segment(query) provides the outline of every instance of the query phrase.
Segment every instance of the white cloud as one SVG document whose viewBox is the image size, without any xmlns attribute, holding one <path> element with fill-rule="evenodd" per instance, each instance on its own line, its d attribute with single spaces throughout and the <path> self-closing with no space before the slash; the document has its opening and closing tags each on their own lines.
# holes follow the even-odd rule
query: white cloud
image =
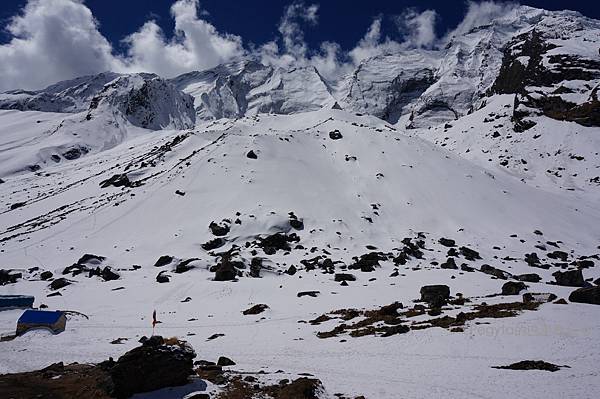
<svg viewBox="0 0 600 399">
<path fill-rule="evenodd" d="M 12 89 L 20 87 L 29 89 L 36 88 L 61 80 L 112 69 L 118 64 L 111 54 L 112 49 L 110 43 L 98 32 L 97 23 L 89 9 L 78 0 L 30 0 L 21 12 L 11 20 L 6 29 L 12 37 L 8 43 L 0 46 L 0 90 Z"/>
<path fill-rule="evenodd" d="M 438 17 L 437 12 L 433 10 L 427 10 L 420 13 L 414 9 L 409 9 L 395 19 L 400 31 L 404 36 L 404 46 L 412 48 L 432 48 L 438 39 L 435 31 L 435 24 Z"/>
<path fill-rule="evenodd" d="M 515 9 L 519 3 L 509 2 L 483 1 L 479 2 L 471 1 L 467 1 L 468 6 L 466 15 L 456 28 L 447 34 L 443 41 L 447 41 L 454 37 L 468 32 L 477 27 L 488 25 L 493 21 L 505 16 Z"/>
<path fill-rule="evenodd" d="M 175 22 L 175 34 L 171 40 L 166 40 L 159 26 L 153 21 L 146 22 L 141 29 L 124 39 L 128 49 L 125 61 L 128 70 L 135 71 L 150 71 L 166 77 L 170 77 L 193 70 L 209 68 L 243 55 L 242 39 L 238 36 L 218 32 L 214 26 L 206 21 L 198 18 L 198 0 L 179 0 L 172 5 L 171 12 Z"/>
<path fill-rule="evenodd" d="M 286 7 L 282 18 L 279 24 L 278 29 L 281 34 L 286 54 L 290 55 L 298 59 L 305 59 L 308 47 L 304 39 L 304 35 L 301 23 L 307 23 L 311 25 L 316 25 L 318 20 L 317 14 L 319 6 L 315 4 L 308 6 L 301 2 L 296 2 Z"/>
<path fill-rule="evenodd" d="M 136 32 L 124 39 L 127 49 L 125 56 L 114 55 L 112 45 L 98 31 L 98 24 L 88 7 L 80 0 L 29 0 L 18 16 L 14 16 L 6 28 L 12 39 L 0 47 L 0 91 L 17 88 L 36 89 L 63 80 L 110 70 L 119 72 L 148 71 L 169 77 L 192 70 L 209 68 L 244 54 L 241 37 L 218 32 L 214 26 L 206 21 L 198 18 L 198 0 L 178 0 L 170 9 L 175 22 L 174 38 L 167 41 L 159 26 L 153 21 L 147 22 Z"/>
<path fill-rule="evenodd" d="M 382 22 L 382 17 L 376 17 L 373 21 L 363 38 L 359 42 L 356 47 L 349 52 L 349 56 L 354 65 L 358 64 L 364 59 L 378 55 L 396 51 L 398 51 L 403 47 L 397 42 L 387 37 L 382 40 L 381 26 Z"/>
</svg>

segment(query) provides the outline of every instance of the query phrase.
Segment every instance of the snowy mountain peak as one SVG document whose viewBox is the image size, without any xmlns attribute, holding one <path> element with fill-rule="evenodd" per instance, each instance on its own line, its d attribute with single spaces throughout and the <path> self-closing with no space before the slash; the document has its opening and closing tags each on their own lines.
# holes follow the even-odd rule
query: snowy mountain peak
<svg viewBox="0 0 600 399">
<path fill-rule="evenodd" d="M 117 111 L 133 125 L 151 130 L 170 129 L 188 129 L 193 127 L 195 123 L 195 114 L 193 104 L 193 98 L 189 95 L 181 92 L 168 82 L 154 74 L 141 73 L 137 74 L 122 75 L 105 85 L 101 92 L 91 99 L 87 119 L 92 119 L 96 114 L 108 111 Z"/>
</svg>

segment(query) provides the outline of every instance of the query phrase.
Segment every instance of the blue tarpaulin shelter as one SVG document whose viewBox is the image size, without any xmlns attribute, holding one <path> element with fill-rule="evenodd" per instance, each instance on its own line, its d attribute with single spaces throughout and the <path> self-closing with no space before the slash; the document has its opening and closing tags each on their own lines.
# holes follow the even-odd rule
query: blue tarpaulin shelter
<svg viewBox="0 0 600 399">
<path fill-rule="evenodd" d="M 56 334 L 65 330 L 66 324 L 66 317 L 64 312 L 60 311 L 26 310 L 18 320 L 17 325 L 16 335 L 21 335 L 29 330 L 42 328 L 47 329 Z"/>
</svg>

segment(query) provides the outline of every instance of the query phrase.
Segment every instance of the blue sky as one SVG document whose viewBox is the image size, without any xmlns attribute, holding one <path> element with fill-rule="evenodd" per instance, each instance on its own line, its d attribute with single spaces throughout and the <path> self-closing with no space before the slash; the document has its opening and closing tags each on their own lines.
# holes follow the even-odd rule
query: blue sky
<svg viewBox="0 0 600 399">
<path fill-rule="evenodd" d="M 399 15 L 408 7 L 415 7 L 422 10 L 433 9 L 440 15 L 437 30 L 441 33 L 457 25 L 466 11 L 466 1 L 456 0 L 424 0 L 420 1 L 400 0 L 374 0 L 362 1 L 340 0 L 324 0 L 309 2 L 319 4 L 319 23 L 306 30 L 306 39 L 311 47 L 316 47 L 322 41 L 334 41 L 340 44 L 342 48 L 349 49 L 362 37 L 374 17 L 381 15 Z M 241 36 L 247 42 L 264 43 L 276 36 L 278 23 L 286 6 L 293 1 L 287 0 L 247 0 L 243 1 L 219 0 L 202 0 L 199 5 L 207 14 L 205 18 L 221 30 Z M 170 15 L 170 8 L 174 0 L 88 0 L 84 3 L 89 7 L 100 24 L 100 32 L 117 47 L 121 39 L 140 27 L 150 18 L 154 18 L 167 34 L 173 30 L 174 23 Z M 520 4 L 552 10 L 561 10 L 567 8 L 578 11 L 592 18 L 600 19 L 600 2 L 591 0 L 572 0 L 567 2 L 563 0 L 528 1 L 524 0 Z M 4 23 L 24 6 L 27 0 L 2 0 L 0 6 L 0 17 Z M 384 26 L 390 35 L 394 35 L 393 23 L 386 19 Z M 5 43 L 9 37 L 4 31 L 1 40 Z"/>
<path fill-rule="evenodd" d="M 370 0 L 366 1 L 332 0 L 293 2 L 286 0 L 240 1 L 210 0 L 1 0 L 0 5 L 0 90 L 19 88 L 35 89 L 68 78 L 110 70 L 125 72 L 149 71 L 168 77 L 191 70 L 204 69 L 249 54 L 259 54 L 263 62 L 283 64 L 299 61 L 317 66 L 322 73 L 331 75 L 345 71 L 346 67 L 366 57 L 391 49 L 410 47 L 433 48 L 442 44 L 444 36 L 472 16 L 479 21 L 493 20 L 508 12 L 515 3 L 502 1 Z M 600 1 L 522 0 L 520 4 L 555 10 L 569 8 L 600 20 Z"/>
</svg>

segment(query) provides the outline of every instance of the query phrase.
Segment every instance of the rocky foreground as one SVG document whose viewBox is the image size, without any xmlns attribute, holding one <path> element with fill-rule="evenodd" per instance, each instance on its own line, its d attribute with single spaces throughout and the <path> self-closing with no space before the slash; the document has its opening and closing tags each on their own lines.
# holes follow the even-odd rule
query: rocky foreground
<svg viewBox="0 0 600 399">
<path fill-rule="evenodd" d="M 37 371 L 23 373 L 0 375 L 0 397 L 8 399 L 40 398 L 63 399 L 88 398 L 93 399 L 128 398 L 134 395 L 179 386 L 190 385 L 192 392 L 186 395 L 185 399 L 223 399 L 248 398 L 257 396 L 287 399 L 317 399 L 324 391 L 322 383 L 312 376 L 303 376 L 291 381 L 285 378 L 274 379 L 278 382 L 272 383 L 273 378 L 262 373 L 240 373 L 230 368 L 237 363 L 226 357 L 220 357 L 216 363 L 203 360 L 194 361 L 196 354 L 193 348 L 185 342 L 175 338 L 165 339 L 159 335 L 141 339 L 142 345 L 127 352 L 116 361 L 111 358 L 98 364 L 70 364 L 56 363 Z M 342 394 L 336 394 L 337 398 L 345 398 Z M 197 392 L 192 391 L 194 387 L 201 388 Z"/>
</svg>

